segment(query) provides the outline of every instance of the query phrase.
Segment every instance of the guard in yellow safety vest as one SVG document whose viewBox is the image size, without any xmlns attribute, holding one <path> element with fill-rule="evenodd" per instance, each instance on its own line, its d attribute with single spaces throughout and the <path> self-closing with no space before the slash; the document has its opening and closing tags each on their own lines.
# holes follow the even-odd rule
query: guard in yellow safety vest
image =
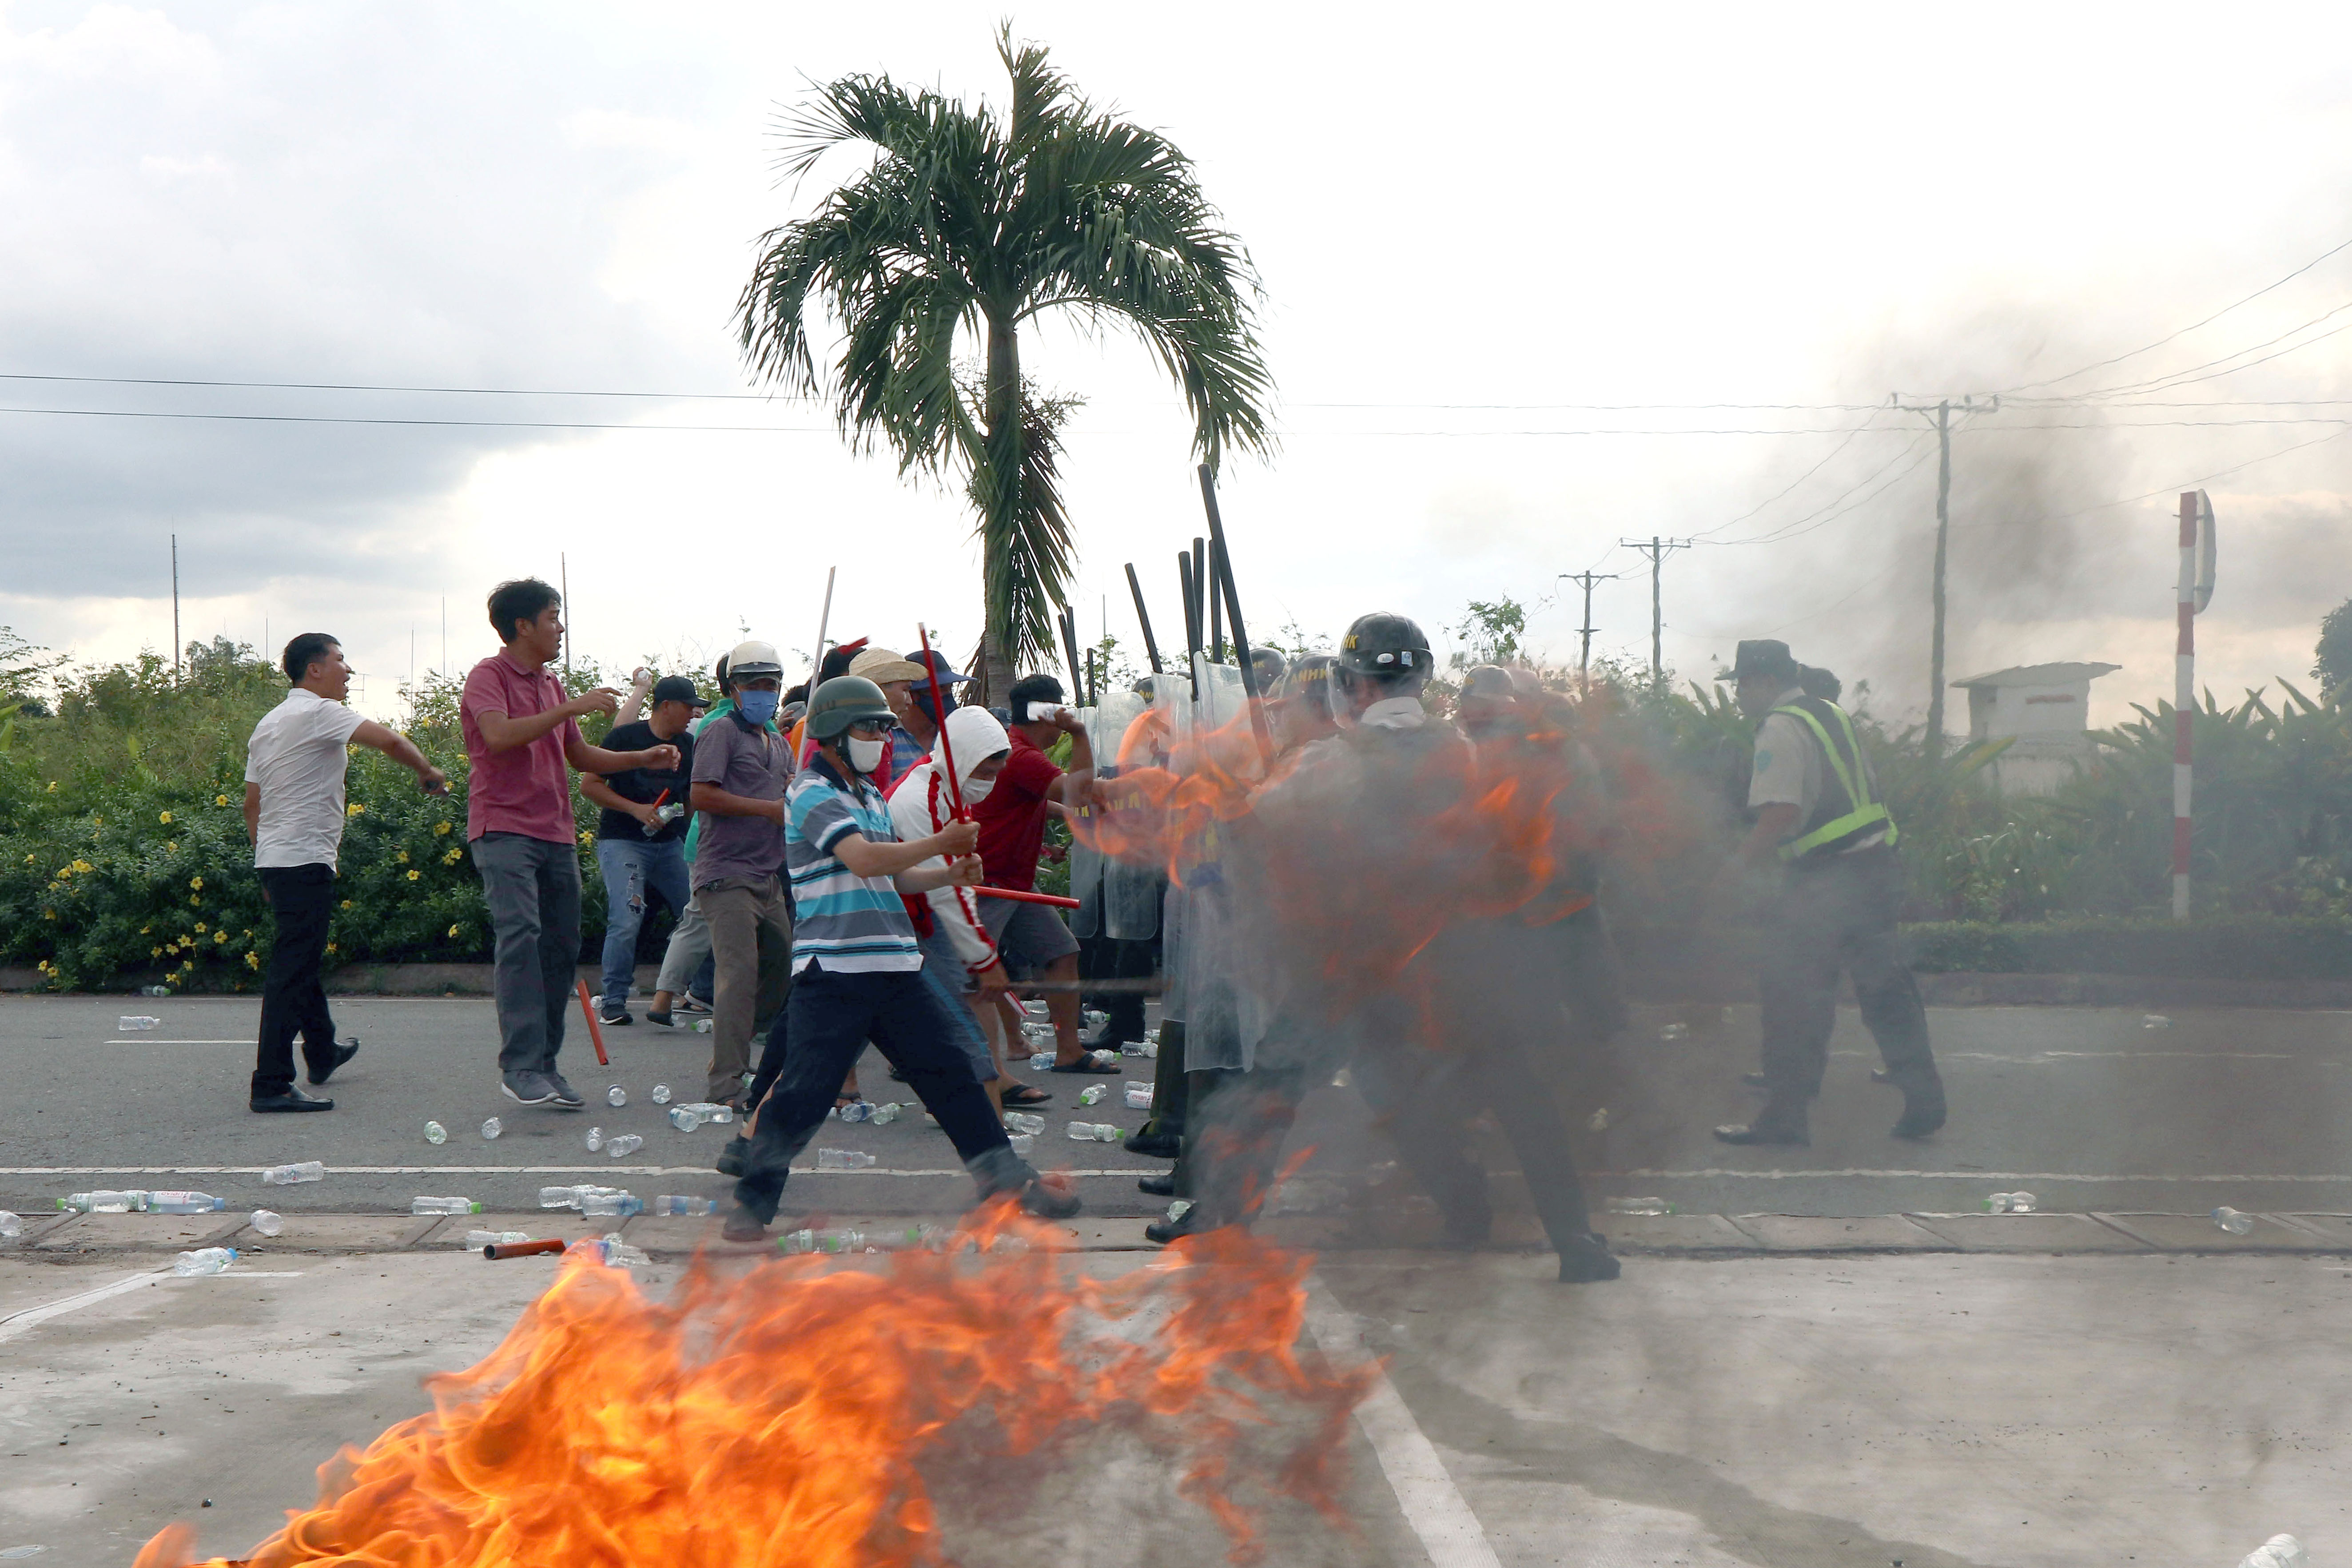
<svg viewBox="0 0 2352 1568">
<path fill-rule="evenodd" d="M 1765 1105 L 1750 1122 L 1716 1128 L 1717 1138 L 1733 1144 L 1807 1144 L 1810 1106 L 1822 1086 L 1840 973 L 1850 974 L 1863 1020 L 1881 1049 L 1884 1080 L 1902 1089 L 1906 1107 L 1891 1135 L 1925 1139 L 1944 1126 L 1947 1108 L 1916 983 L 1899 954 L 1895 927 L 1905 880 L 1895 849 L 1899 831 L 1876 787 L 1850 717 L 1832 701 L 1805 692 L 1800 667 L 1784 642 L 1759 639 L 1739 642 L 1733 673 L 1740 709 L 1759 722 L 1748 802 L 1754 826 L 1726 873 L 1726 883 L 1764 873 L 1779 878 L 1766 921 L 1759 983 Z"/>
</svg>

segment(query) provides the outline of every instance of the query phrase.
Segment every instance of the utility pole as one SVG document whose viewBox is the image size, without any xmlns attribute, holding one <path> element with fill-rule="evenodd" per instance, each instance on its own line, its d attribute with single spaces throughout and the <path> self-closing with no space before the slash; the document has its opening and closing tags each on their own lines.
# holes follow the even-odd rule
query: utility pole
<svg viewBox="0 0 2352 1568">
<path fill-rule="evenodd" d="M 1661 577 L 1663 559 L 1676 550 L 1690 548 L 1694 542 L 1688 539 L 1674 540 L 1654 536 L 1649 541 L 1620 540 L 1621 546 L 1633 549 L 1648 556 L 1652 565 L 1653 596 L 1653 644 L 1651 666 L 1651 682 L 1654 691 L 1663 685 L 1662 634 L 1663 628 Z"/>
<path fill-rule="evenodd" d="M 562 600 L 562 609 L 565 630 L 562 644 L 562 656 L 565 677 L 568 685 L 572 668 L 572 606 L 568 588 L 568 555 L 560 552 L 560 591 Z"/>
<path fill-rule="evenodd" d="M 1616 581 L 1620 574 L 1599 574 L 1589 571 L 1584 573 L 1558 574 L 1561 579 L 1578 582 L 1582 589 L 1583 602 L 1582 626 L 1580 629 L 1580 640 L 1579 672 L 1580 681 L 1585 679 L 1589 667 L 1590 644 L 1595 628 L 1591 623 L 1591 605 L 1594 584 L 1601 581 Z"/>
<path fill-rule="evenodd" d="M 171 535 L 171 563 L 173 604 L 174 683 L 180 683 L 182 660 L 179 592 L 179 577 L 177 563 L 176 532 Z"/>
<path fill-rule="evenodd" d="M 1939 758 L 1943 749 L 1945 701 L 1946 593 L 1951 460 L 1950 434 L 1954 402 L 1947 395 L 1933 405 L 1902 403 L 1899 394 L 1890 394 L 1890 407 L 1933 416 L 1939 441 L 1939 463 L 1937 510 L 1937 527 L 1933 567 L 1930 690 L 1926 742 L 1927 755 L 1931 762 Z M 1980 402 L 1971 394 L 1962 398 L 1958 405 L 1963 414 L 1997 412 L 2000 404 L 1997 395 Z"/>
</svg>

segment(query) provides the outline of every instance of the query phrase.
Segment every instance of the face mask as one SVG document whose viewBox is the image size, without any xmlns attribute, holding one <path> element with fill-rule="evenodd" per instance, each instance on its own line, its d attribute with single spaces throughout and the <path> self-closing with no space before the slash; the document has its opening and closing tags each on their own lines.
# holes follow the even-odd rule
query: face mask
<svg viewBox="0 0 2352 1568">
<path fill-rule="evenodd" d="M 861 774 L 870 774 L 880 763 L 883 757 L 886 742 L 879 740 L 853 739 L 848 741 L 845 750 L 853 767 Z"/>
<path fill-rule="evenodd" d="M 753 725 L 763 726 L 774 719 L 779 708 L 781 695 L 776 691 L 745 690 L 738 694 L 738 709 Z"/>
<path fill-rule="evenodd" d="M 968 804 L 975 804 L 985 799 L 992 790 L 995 779 L 992 777 L 984 779 L 975 778 L 966 780 L 962 786 L 963 800 Z"/>
</svg>

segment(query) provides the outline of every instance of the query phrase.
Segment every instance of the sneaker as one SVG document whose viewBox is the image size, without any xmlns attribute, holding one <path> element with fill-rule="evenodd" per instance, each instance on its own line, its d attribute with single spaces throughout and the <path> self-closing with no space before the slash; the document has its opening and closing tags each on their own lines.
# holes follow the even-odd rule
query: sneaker
<svg viewBox="0 0 2352 1568">
<path fill-rule="evenodd" d="M 676 1011 L 695 1015 L 711 1015 L 714 1009 L 711 1003 L 688 991 L 675 1005 Z"/>
<path fill-rule="evenodd" d="M 1563 1284 L 1601 1282 L 1618 1279 L 1622 1271 L 1619 1260 L 1609 1251 L 1605 1237 L 1595 1233 L 1572 1239 L 1560 1249 L 1558 1280 Z"/>
<path fill-rule="evenodd" d="M 624 1005 L 609 1005 L 599 1012 L 599 1023 L 604 1026 L 633 1026 L 634 1018 Z"/>
<path fill-rule="evenodd" d="M 586 1102 L 560 1074 L 550 1072 L 542 1076 L 552 1090 L 550 1100 L 556 1108 L 565 1110 L 580 1110 L 584 1108 Z"/>
<path fill-rule="evenodd" d="M 508 1098 L 524 1105 L 541 1105 L 554 1102 L 557 1093 L 545 1075 L 533 1071 L 516 1071 L 502 1075 L 501 1092 Z"/>
<path fill-rule="evenodd" d="M 652 1026 L 666 1028 L 675 1027 L 672 1011 L 666 1009 L 657 1010 L 649 1008 L 646 1017 L 647 1023 Z"/>
</svg>

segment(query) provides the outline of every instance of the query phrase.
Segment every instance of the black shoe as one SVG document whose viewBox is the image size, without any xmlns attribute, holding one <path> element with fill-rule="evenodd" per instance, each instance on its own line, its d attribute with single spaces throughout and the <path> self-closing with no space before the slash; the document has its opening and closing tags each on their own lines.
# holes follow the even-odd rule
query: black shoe
<svg viewBox="0 0 2352 1568">
<path fill-rule="evenodd" d="M 633 1025 L 634 1019 L 624 1005 L 600 1011 L 599 1021 L 603 1026 L 620 1026 Z"/>
<path fill-rule="evenodd" d="M 1087 1050 L 1107 1049 L 1117 1053 L 1123 1045 L 1140 1042 L 1141 1034 L 1128 1034 L 1118 1031 L 1113 1025 L 1106 1024 L 1101 1029 L 1091 1035 L 1081 1034 L 1080 1046 Z"/>
<path fill-rule="evenodd" d="M 1165 1173 L 1150 1175 L 1139 1178 L 1137 1184 L 1139 1190 L 1148 1194 L 1165 1197 L 1175 1196 L 1175 1181 L 1173 1172 Z"/>
<path fill-rule="evenodd" d="M 359 1049 L 359 1043 L 355 1039 L 333 1043 L 331 1061 L 323 1070 L 314 1066 L 310 1068 L 307 1075 L 309 1082 L 313 1086 L 324 1086 L 333 1074 L 355 1057 Z"/>
<path fill-rule="evenodd" d="M 1947 1121 L 1947 1108 L 1943 1089 L 1938 1079 L 1930 1078 L 1923 1084 L 1904 1086 L 1906 1107 L 1901 1117 L 1891 1130 L 1891 1136 L 1911 1140 L 1924 1139 L 1939 1131 Z"/>
<path fill-rule="evenodd" d="M 673 1013 L 667 1009 L 658 1010 L 649 1008 L 646 1016 L 648 1024 L 658 1027 L 668 1028 L 675 1026 Z"/>
<path fill-rule="evenodd" d="M 251 1097 L 248 1109 L 256 1112 L 310 1112 L 330 1111 L 335 1108 L 331 1098 L 309 1096 L 294 1086 L 289 1085 L 282 1092 L 275 1095 Z"/>
<path fill-rule="evenodd" d="M 739 1205 L 728 1217 L 722 1226 L 722 1237 L 727 1241 L 740 1244 L 759 1243 L 766 1238 L 767 1226 L 747 1208 Z"/>
<path fill-rule="evenodd" d="M 719 1173 L 740 1179 L 744 1174 L 744 1160 L 750 1150 L 750 1140 L 738 1134 L 724 1146 L 715 1163 L 715 1168 Z"/>
<path fill-rule="evenodd" d="M 1020 1205 L 1024 1211 L 1034 1217 L 1055 1220 L 1066 1219 L 1076 1215 L 1083 1206 L 1077 1194 L 1066 1187 L 1050 1184 L 1042 1176 L 1029 1182 L 1020 1192 Z"/>
<path fill-rule="evenodd" d="M 1181 1154 L 1181 1137 L 1163 1132 L 1149 1133 L 1139 1131 L 1127 1138 L 1123 1145 L 1129 1152 L 1150 1157 L 1174 1160 Z"/>
<path fill-rule="evenodd" d="M 1619 1279 L 1622 1271 L 1620 1261 L 1608 1250 L 1605 1237 L 1595 1233 L 1570 1240 L 1559 1252 L 1559 1283 L 1599 1282 Z"/>
<path fill-rule="evenodd" d="M 1164 1246 L 1181 1238 L 1197 1233 L 1194 1216 L 1198 1212 L 1197 1208 L 1186 1210 L 1181 1218 L 1174 1220 L 1160 1219 L 1147 1224 L 1144 1233 L 1147 1239 L 1156 1244 Z"/>
<path fill-rule="evenodd" d="M 1777 1098 L 1769 1100 L 1751 1123 L 1717 1126 L 1713 1136 L 1725 1143 L 1738 1145 L 1780 1145 L 1810 1146 L 1807 1113 L 1801 1100 L 1792 1109 L 1786 1101 Z"/>
</svg>

